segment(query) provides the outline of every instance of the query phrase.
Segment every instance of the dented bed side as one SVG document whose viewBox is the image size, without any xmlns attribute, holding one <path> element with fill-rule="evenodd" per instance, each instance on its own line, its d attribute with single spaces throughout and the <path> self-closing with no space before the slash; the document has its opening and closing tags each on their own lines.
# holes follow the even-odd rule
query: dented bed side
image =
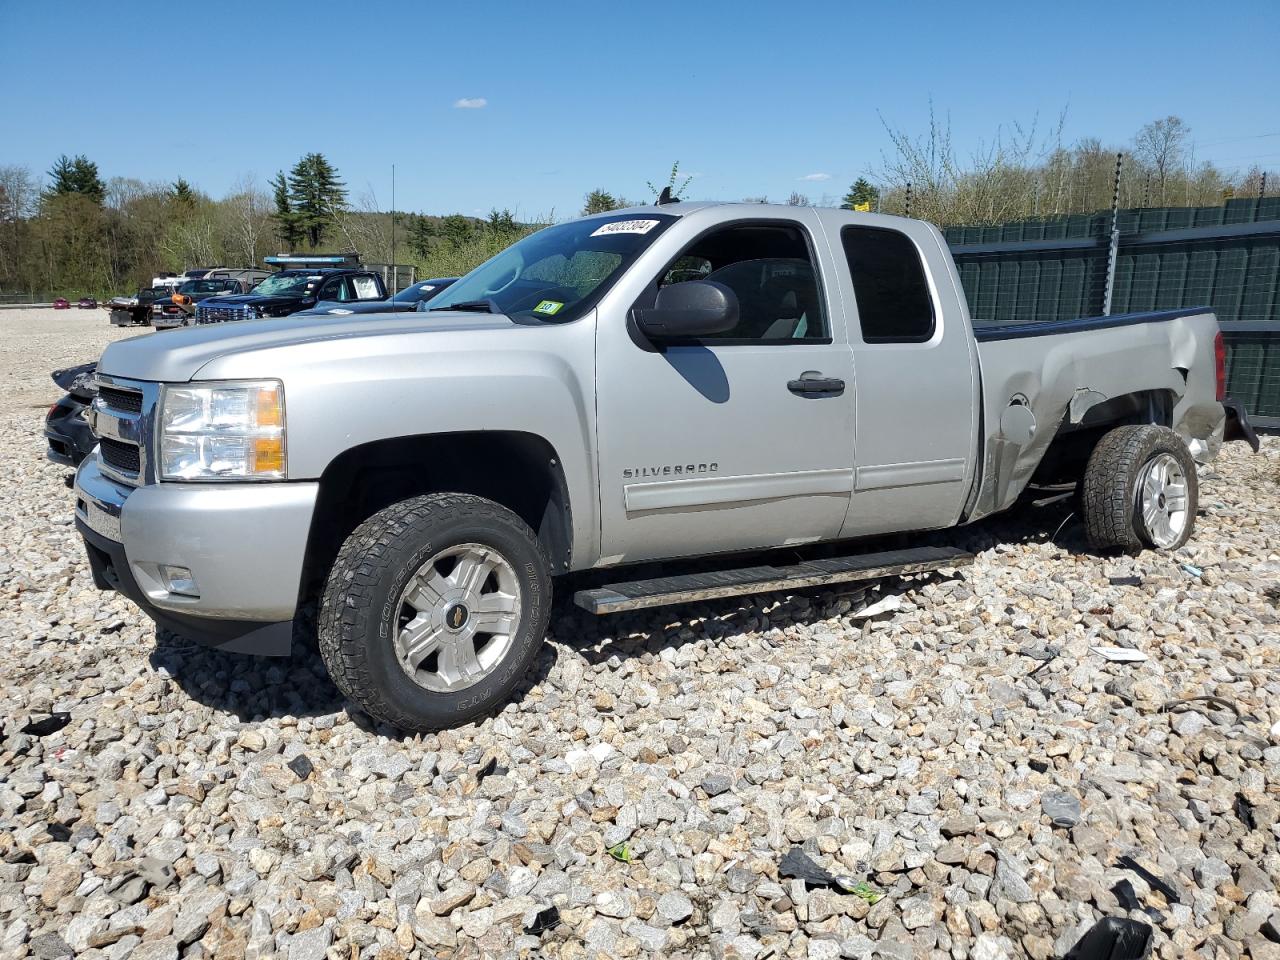
<svg viewBox="0 0 1280 960">
<path fill-rule="evenodd" d="M 982 386 L 982 409 L 985 441 L 979 480 L 966 517 L 970 522 L 1011 506 L 1025 488 L 1045 454 L 1060 433 L 1107 422 L 1119 403 L 1147 405 L 1151 422 L 1164 422 L 1184 437 L 1198 462 L 1215 457 L 1222 441 L 1225 413 L 1217 397 L 1214 345 L 1219 326 L 1211 310 L 1199 309 L 1044 325 L 1042 334 L 1024 332 L 1021 325 L 999 326 L 975 321 Z"/>
</svg>

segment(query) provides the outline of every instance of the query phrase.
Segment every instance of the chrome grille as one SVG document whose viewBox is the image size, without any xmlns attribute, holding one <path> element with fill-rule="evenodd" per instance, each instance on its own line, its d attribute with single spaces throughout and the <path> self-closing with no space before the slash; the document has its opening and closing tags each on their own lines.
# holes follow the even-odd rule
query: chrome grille
<svg viewBox="0 0 1280 960">
<path fill-rule="evenodd" d="M 247 305 L 222 305 L 206 306 L 202 304 L 197 306 L 196 315 L 196 324 L 216 323 L 255 319 L 257 315 L 253 308 Z"/>
<path fill-rule="evenodd" d="M 100 446 L 103 462 L 117 470 L 136 475 L 140 472 L 141 461 L 139 446 L 107 438 L 100 438 Z"/>
<path fill-rule="evenodd" d="M 105 406 L 115 410 L 134 413 L 140 413 L 142 409 L 142 397 L 141 393 L 104 386 L 99 388 L 98 394 L 102 399 Z"/>
<path fill-rule="evenodd" d="M 99 442 L 99 464 L 104 474 L 119 482 L 134 486 L 155 481 L 149 470 L 149 448 L 159 390 L 159 384 L 120 380 L 100 374 L 96 378 L 98 393 L 89 410 L 89 422 Z"/>
</svg>

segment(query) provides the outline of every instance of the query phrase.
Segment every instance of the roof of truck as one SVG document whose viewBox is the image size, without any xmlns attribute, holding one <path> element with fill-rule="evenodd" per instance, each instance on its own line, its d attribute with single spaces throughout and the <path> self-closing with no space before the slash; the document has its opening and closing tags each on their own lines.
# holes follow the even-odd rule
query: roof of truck
<svg viewBox="0 0 1280 960">
<path fill-rule="evenodd" d="M 802 210 L 812 210 L 825 214 L 839 214 L 853 218 L 874 220 L 883 219 L 909 219 L 886 214 L 854 211 L 841 208 L 819 207 L 798 207 L 787 204 L 769 203 L 696 200 L 675 202 L 661 205 L 648 204 L 629 207 L 592 215 L 596 217 L 615 217 L 621 214 L 630 215 L 659 214 L 671 216 L 682 216 L 709 209 L 715 209 L 747 216 L 762 209 L 794 212 Z"/>
</svg>

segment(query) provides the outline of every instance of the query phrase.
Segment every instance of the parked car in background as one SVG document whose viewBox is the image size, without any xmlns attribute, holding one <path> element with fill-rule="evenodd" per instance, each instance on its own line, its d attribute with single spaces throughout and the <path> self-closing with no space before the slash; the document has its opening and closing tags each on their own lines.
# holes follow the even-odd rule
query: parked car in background
<svg viewBox="0 0 1280 960">
<path fill-rule="evenodd" d="M 188 278 L 182 275 L 166 272 L 158 273 L 152 280 L 151 287 L 161 287 L 169 289 L 174 289 L 179 286 Z"/>
<path fill-rule="evenodd" d="M 70 309 L 71 305 L 69 301 L 64 298 L 56 298 L 53 302 L 53 307 L 55 310 L 62 309 Z"/>
<path fill-rule="evenodd" d="M 186 325 L 192 321 L 198 304 L 210 298 L 246 293 L 249 289 L 245 281 L 231 278 L 216 277 L 202 279 L 188 280 L 170 295 L 156 299 L 151 308 L 151 321 L 156 330 L 169 329 Z"/>
<path fill-rule="evenodd" d="M 384 300 L 368 301 L 321 301 L 308 310 L 300 311 L 298 315 L 343 315 L 386 312 L 411 312 L 417 310 L 456 281 L 456 277 L 423 280 L 415 283 Z"/>
<path fill-rule="evenodd" d="M 102 444 L 76 473 L 76 517 L 97 586 L 123 592 L 159 623 L 190 639 L 241 652 L 287 654 L 298 614 L 318 608 L 318 649 L 336 685 L 373 717 L 415 732 L 463 724 L 499 707 L 535 662 L 552 612 L 553 577 L 616 567 L 613 583 L 576 590 L 573 601 L 594 613 L 928 571 L 971 561 L 965 550 L 918 539 L 1007 510 L 1028 490 L 1078 491 L 1085 535 L 1096 549 L 1177 551 L 1191 536 L 1197 513 L 1197 465 L 1215 457 L 1224 439 L 1249 436 L 1247 419 L 1225 401 L 1224 341 L 1209 307 L 1047 322 L 972 320 L 957 268 L 938 229 L 921 221 L 841 210 L 752 204 L 679 203 L 638 208 L 561 223 L 526 237 L 467 274 L 416 316 L 324 317 L 245 328 L 205 328 L 115 342 L 103 353 L 91 418 Z M 279 276 L 280 287 L 322 288 L 324 276 Z M 868 539 L 895 536 L 892 551 Z M 744 561 L 743 552 L 784 551 Z"/>
<path fill-rule="evenodd" d="M 55 383 L 68 393 L 52 406 L 46 416 L 45 433 L 48 444 L 46 454 L 49 460 L 68 466 L 77 466 L 92 450 L 97 443 L 86 416 L 89 406 L 98 392 L 94 377 L 97 362 L 54 371 L 51 376 Z"/>
<path fill-rule="evenodd" d="M 98 306 L 98 301 L 92 297 L 82 297 L 78 302 L 78 308 L 83 309 L 96 309 Z"/>
<path fill-rule="evenodd" d="M 197 305 L 195 320 L 196 325 L 285 316 L 313 308 L 321 299 L 349 303 L 386 300 L 387 292 L 380 274 L 372 271 L 344 269 L 319 269 L 315 270 L 282 270 L 268 277 L 247 294 L 210 298 Z"/>
<path fill-rule="evenodd" d="M 203 279 L 235 279 L 242 283 L 244 291 L 247 292 L 264 280 L 273 275 L 274 271 L 257 268 L 223 268 L 212 269 Z"/>
<path fill-rule="evenodd" d="M 115 326 L 149 325 L 151 321 L 151 307 L 156 300 L 171 295 L 172 288 L 165 286 L 153 286 L 141 289 L 133 298 L 115 298 L 110 303 L 110 322 Z"/>
</svg>

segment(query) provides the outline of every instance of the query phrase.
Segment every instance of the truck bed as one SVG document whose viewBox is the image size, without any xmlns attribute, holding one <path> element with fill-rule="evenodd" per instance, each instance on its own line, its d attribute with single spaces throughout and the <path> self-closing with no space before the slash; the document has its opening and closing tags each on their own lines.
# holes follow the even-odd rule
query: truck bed
<svg viewBox="0 0 1280 960">
<path fill-rule="evenodd" d="M 974 318 L 972 322 L 975 338 L 980 342 L 985 342 L 1047 336 L 1139 324 L 1171 321 L 1179 318 L 1199 315 L 1211 312 L 1212 308 L 1207 306 L 1197 306 L 1159 311 L 1151 311 L 1053 321 L 991 320 Z"/>
<path fill-rule="evenodd" d="M 1197 459 L 1208 459 L 1222 440 L 1225 414 L 1216 398 L 1215 339 L 1219 327 L 1210 307 L 1197 307 L 1056 321 L 1037 322 L 972 320 L 978 350 L 984 425 L 984 448 L 979 482 L 968 516 L 972 520 L 1009 507 L 1022 491 L 1056 437 L 1099 424 L 1118 422 L 1165 422 L 1185 438 Z"/>
</svg>

